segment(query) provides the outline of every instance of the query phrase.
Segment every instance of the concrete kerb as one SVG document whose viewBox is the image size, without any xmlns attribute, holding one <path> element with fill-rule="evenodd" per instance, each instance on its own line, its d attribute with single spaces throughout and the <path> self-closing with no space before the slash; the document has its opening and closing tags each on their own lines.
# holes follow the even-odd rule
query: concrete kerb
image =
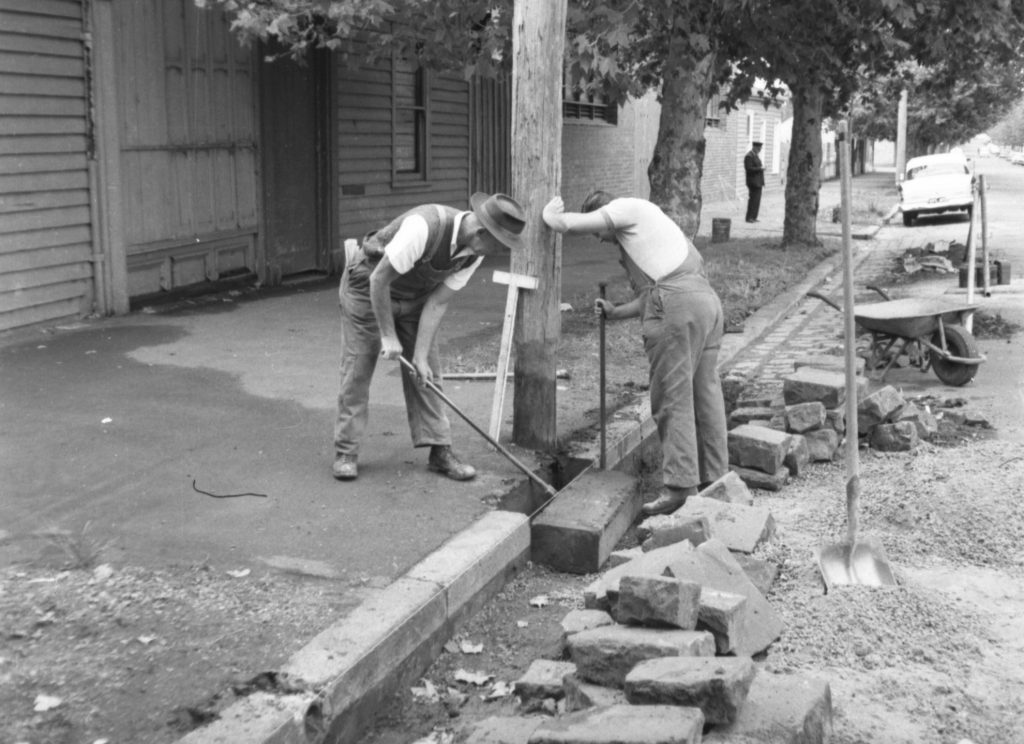
<svg viewBox="0 0 1024 744">
<path fill-rule="evenodd" d="M 272 675 L 278 689 L 256 693 L 233 703 L 216 720 L 180 739 L 178 744 L 304 744 L 357 741 L 379 709 L 401 686 L 411 684 L 435 659 L 460 622 L 482 607 L 528 559 L 530 549 L 530 517 L 516 512 L 492 511 L 445 543 L 393 583 L 370 596 L 348 616 L 332 624 L 290 658 L 281 670 Z M 725 337 L 719 368 L 724 369 L 748 346 L 758 342 L 796 306 L 810 290 L 841 266 L 842 256 L 828 258 L 809 272 L 804 280 L 747 319 L 744 333 Z M 622 465 L 657 434 L 647 398 L 639 404 L 612 414 L 606 433 L 606 464 L 611 470 Z M 593 444 L 573 454 L 589 462 L 584 471 L 597 467 L 599 452 Z M 870 251 L 859 250 L 854 262 L 857 266 Z"/>
</svg>

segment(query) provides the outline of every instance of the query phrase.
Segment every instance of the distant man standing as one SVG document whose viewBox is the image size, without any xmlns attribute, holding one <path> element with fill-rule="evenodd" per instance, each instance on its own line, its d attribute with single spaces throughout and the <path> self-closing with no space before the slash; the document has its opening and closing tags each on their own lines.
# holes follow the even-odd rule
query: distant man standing
<svg viewBox="0 0 1024 744">
<path fill-rule="evenodd" d="M 760 157 L 760 152 L 764 143 L 757 141 L 753 141 L 751 150 L 746 155 L 744 161 L 746 176 L 746 184 L 748 188 L 748 202 L 746 214 L 746 223 L 757 223 L 762 191 L 764 186 L 764 167 Z"/>
</svg>

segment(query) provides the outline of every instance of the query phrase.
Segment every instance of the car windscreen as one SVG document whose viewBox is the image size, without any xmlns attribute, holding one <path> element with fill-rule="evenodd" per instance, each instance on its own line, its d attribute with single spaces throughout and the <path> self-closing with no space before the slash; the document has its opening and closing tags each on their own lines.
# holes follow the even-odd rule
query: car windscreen
<svg viewBox="0 0 1024 744">
<path fill-rule="evenodd" d="M 964 165 L 956 163 L 932 163 L 918 166 L 912 168 L 907 171 L 907 180 L 912 180 L 917 178 L 946 175 L 963 175 L 969 173 Z"/>
</svg>

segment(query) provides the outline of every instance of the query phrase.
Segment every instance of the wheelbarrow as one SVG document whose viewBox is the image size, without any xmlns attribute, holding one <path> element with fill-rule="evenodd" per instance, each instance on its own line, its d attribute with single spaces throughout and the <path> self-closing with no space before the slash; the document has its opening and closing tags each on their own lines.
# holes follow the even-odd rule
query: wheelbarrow
<svg viewBox="0 0 1024 744">
<path fill-rule="evenodd" d="M 868 371 L 882 369 L 878 377 L 883 378 L 902 353 L 906 352 L 911 365 L 919 368 L 923 373 L 932 368 L 941 382 L 952 386 L 962 386 L 973 380 L 979 366 L 986 359 L 979 352 L 974 338 L 963 324 L 980 305 L 959 303 L 942 297 L 893 299 L 880 287 L 868 286 L 883 297 L 885 301 L 855 306 L 854 319 L 872 337 L 865 359 Z M 829 298 L 817 292 L 808 292 L 808 296 L 815 297 L 842 312 L 841 307 Z"/>
</svg>

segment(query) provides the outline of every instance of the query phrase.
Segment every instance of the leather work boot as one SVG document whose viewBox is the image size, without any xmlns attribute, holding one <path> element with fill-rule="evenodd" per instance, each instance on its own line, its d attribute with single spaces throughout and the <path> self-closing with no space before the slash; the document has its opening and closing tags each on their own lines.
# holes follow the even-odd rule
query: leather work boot
<svg viewBox="0 0 1024 744">
<path fill-rule="evenodd" d="M 696 488 L 680 488 L 664 486 L 658 496 L 654 501 L 644 504 L 641 509 L 643 514 L 648 516 L 673 513 L 684 505 L 688 497 L 696 492 Z"/>
<path fill-rule="evenodd" d="M 452 451 L 450 446 L 435 445 L 431 447 L 431 451 L 428 461 L 428 469 L 435 472 L 441 473 L 454 480 L 461 481 L 469 480 L 475 477 L 476 471 L 471 465 L 461 462 Z"/>
<path fill-rule="evenodd" d="M 342 480 L 354 480 L 358 477 L 357 459 L 357 455 L 343 455 L 337 455 L 332 467 L 332 474 L 335 479 Z"/>
</svg>

